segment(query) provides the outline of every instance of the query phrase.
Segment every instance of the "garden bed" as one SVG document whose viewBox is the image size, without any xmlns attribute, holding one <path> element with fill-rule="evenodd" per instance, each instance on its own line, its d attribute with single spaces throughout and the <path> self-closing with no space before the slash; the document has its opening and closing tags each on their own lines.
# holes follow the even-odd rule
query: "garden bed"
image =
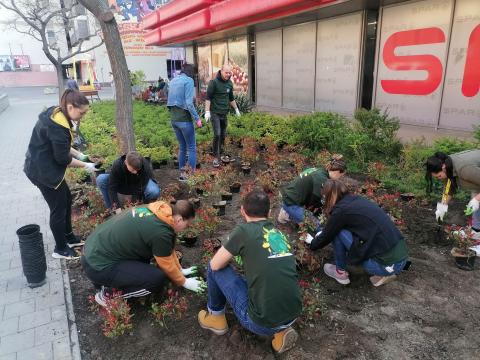
<svg viewBox="0 0 480 360">
<path fill-rule="evenodd" d="M 384 359 L 448 359 L 452 358 L 473 359 L 480 346 L 478 334 L 480 288 L 477 284 L 480 279 L 479 271 L 464 272 L 456 268 L 449 252 L 451 247 L 445 239 L 439 239 L 434 218 L 433 203 L 425 200 L 401 201 L 398 194 L 391 194 L 363 176 L 354 181 L 356 190 L 374 199 L 392 214 L 406 236 L 412 265 L 410 270 L 401 274 L 396 282 L 375 289 L 361 269 L 352 269 L 351 285 L 343 286 L 326 277 L 321 269 L 322 261 L 332 261 L 331 247 L 319 251 L 299 273 L 304 296 L 304 313 L 295 326 L 301 335 L 296 348 L 280 357 L 287 359 Z M 206 295 L 199 295 L 180 289 L 179 294 L 188 304 L 181 319 L 166 317 L 163 326 L 158 324 L 150 312 L 151 304 L 168 301 L 174 292 L 158 294 L 131 301 L 133 329 L 124 335 L 111 339 L 102 335 L 102 320 L 96 311 L 92 309 L 88 299 L 95 291 L 93 286 L 86 278 L 78 262 L 69 262 L 69 269 L 75 313 L 83 359 L 155 359 L 159 358 L 192 359 L 274 359 L 268 339 L 258 337 L 242 329 L 228 307 L 227 314 L 230 330 L 225 336 L 217 336 L 197 325 L 197 312 L 206 307 Z M 239 209 L 242 194 L 255 184 L 261 186 L 271 194 L 273 208 L 272 217 L 278 213 L 278 186 L 294 176 L 300 168 L 311 164 L 287 148 L 280 153 L 267 146 L 260 159 L 247 149 L 251 144 L 245 141 L 243 149 L 231 147 L 232 156 L 238 158 L 226 172 L 234 174 L 236 179 L 242 183 L 240 194 L 234 194 L 218 227 L 214 229 L 214 237 L 222 239 L 242 220 Z M 164 166 L 154 173 L 165 195 L 181 198 L 193 197 L 194 186 L 202 186 L 207 193 L 212 193 L 214 184 L 205 180 L 213 169 L 207 164 L 208 155 L 203 155 L 202 169 L 189 185 L 177 183 L 178 171 L 170 166 Z M 201 245 L 205 237 L 202 233 L 195 247 L 177 246 L 183 254 L 183 267 L 205 263 L 209 255 Z M 448 221 L 463 221 L 464 202 L 456 202 L 450 209 Z M 242 154 L 253 162 L 251 175 L 240 175 L 240 158 Z M 209 195 L 201 197 L 201 209 L 206 209 L 219 198 Z M 297 230 L 291 226 L 281 226 L 295 244 L 298 237 Z M 206 154 L 206 147 L 200 147 L 200 153 Z"/>
</svg>

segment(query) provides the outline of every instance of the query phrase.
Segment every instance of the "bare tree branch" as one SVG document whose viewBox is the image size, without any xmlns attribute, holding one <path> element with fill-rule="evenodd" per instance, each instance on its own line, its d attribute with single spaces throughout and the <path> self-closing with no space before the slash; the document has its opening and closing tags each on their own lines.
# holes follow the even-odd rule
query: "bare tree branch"
<svg viewBox="0 0 480 360">
<path fill-rule="evenodd" d="M 14 21 L 9 24 L 10 28 L 11 28 L 17 32 L 20 33 L 28 35 L 41 42 L 42 40 L 38 34 L 36 34 L 34 29 L 30 27 L 28 30 L 21 30 L 18 25 L 17 22 L 18 21 Z"/>
<path fill-rule="evenodd" d="M 97 44 L 87 49 L 82 49 L 83 39 L 79 43 L 77 51 L 76 51 L 61 59 L 61 63 L 62 62 L 80 53 L 85 53 L 90 51 L 94 49 L 99 47 L 104 44 L 104 42 L 103 37 L 100 42 Z"/>
</svg>

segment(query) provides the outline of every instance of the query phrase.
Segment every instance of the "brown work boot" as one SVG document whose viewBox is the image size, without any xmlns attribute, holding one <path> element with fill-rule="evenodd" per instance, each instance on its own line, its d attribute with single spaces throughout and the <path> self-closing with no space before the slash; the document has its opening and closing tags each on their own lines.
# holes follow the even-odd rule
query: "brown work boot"
<svg viewBox="0 0 480 360">
<path fill-rule="evenodd" d="M 274 350 L 278 355 L 293 348 L 298 338 L 298 333 L 291 327 L 275 334 L 272 342 L 272 346 Z"/>
<path fill-rule="evenodd" d="M 391 275 L 389 276 L 371 276 L 370 278 L 370 282 L 371 282 L 373 286 L 377 287 L 388 283 L 395 280 L 396 279 L 396 275 Z"/>
<path fill-rule="evenodd" d="M 205 310 L 201 310 L 198 314 L 198 321 L 201 327 L 205 329 L 211 330 L 213 332 L 217 335 L 224 335 L 228 330 L 228 326 L 226 318 L 224 314 L 220 315 L 213 315 L 209 313 L 209 312 Z"/>
</svg>

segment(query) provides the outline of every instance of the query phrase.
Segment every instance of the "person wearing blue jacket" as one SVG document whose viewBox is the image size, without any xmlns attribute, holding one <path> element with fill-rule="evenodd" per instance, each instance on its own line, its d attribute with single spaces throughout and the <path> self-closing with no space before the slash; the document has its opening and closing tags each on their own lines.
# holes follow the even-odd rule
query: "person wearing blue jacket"
<svg viewBox="0 0 480 360">
<path fill-rule="evenodd" d="M 168 95 L 167 106 L 169 109 L 171 117 L 171 123 L 179 144 L 179 152 L 178 156 L 181 181 L 185 181 L 187 177 L 185 169 L 187 153 L 188 151 L 188 158 L 189 166 L 193 171 L 196 166 L 196 148 L 195 129 L 193 123 L 194 120 L 199 128 L 203 125 L 195 107 L 193 101 L 195 95 L 193 78 L 194 74 L 194 69 L 192 65 L 188 64 L 184 64 L 180 75 L 176 77 L 170 82 Z"/>
</svg>

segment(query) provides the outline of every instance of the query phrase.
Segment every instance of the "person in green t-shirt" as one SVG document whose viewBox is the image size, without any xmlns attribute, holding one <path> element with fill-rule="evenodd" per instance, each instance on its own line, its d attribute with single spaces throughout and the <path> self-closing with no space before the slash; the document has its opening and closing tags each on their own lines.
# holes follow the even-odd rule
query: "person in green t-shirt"
<svg viewBox="0 0 480 360">
<path fill-rule="evenodd" d="M 268 218 L 270 210 L 270 202 L 268 197 L 262 190 L 254 190 L 246 195 L 241 208 L 241 213 L 247 223 L 237 225 L 228 238 L 209 263 L 207 272 L 208 294 L 208 310 L 199 311 L 198 320 L 201 327 L 210 330 L 218 335 L 223 335 L 229 330 L 225 315 L 225 304 L 229 303 L 242 326 L 255 334 L 266 336 L 273 336 L 272 347 L 277 353 L 281 353 L 294 346 L 298 335 L 291 326 L 303 309 L 297 277 L 295 258 L 292 253 L 289 241 L 283 233 L 276 229 Z M 229 263 L 232 258 L 240 256 L 245 274 L 245 278 L 238 274 Z"/>
<path fill-rule="evenodd" d="M 321 213 L 322 204 L 321 203 L 321 193 L 323 185 L 328 179 L 339 179 L 346 173 L 346 164 L 341 154 L 334 154 L 326 168 L 309 168 L 305 170 L 295 179 L 283 187 L 281 190 L 282 199 L 283 203 L 277 218 L 279 223 L 284 224 L 291 220 L 298 224 L 302 223 L 305 218 L 305 209 L 311 210 L 315 214 Z"/>
<path fill-rule="evenodd" d="M 94 297 L 98 304 L 105 306 L 108 298 L 114 295 L 113 289 L 120 289 L 122 298 L 139 297 L 147 295 L 163 286 L 168 277 L 174 284 L 195 292 L 202 292 L 206 285 L 203 280 L 192 277 L 185 277 L 196 273 L 196 267 L 183 269 L 180 264 L 175 252 L 176 233 L 189 227 L 195 215 L 193 204 L 185 200 L 179 200 L 172 208 L 165 202 L 159 201 L 126 210 L 120 214 L 113 217 L 97 227 L 87 239 L 81 261 L 84 270 L 88 278 L 97 286 L 103 287 Z M 154 258 L 157 266 L 151 265 L 150 261 Z"/>
<path fill-rule="evenodd" d="M 324 185 L 322 193 L 325 197 L 324 212 L 327 217 L 327 222 L 323 230 L 316 234 L 315 238 L 308 236 L 304 239 L 310 246 L 311 250 L 321 249 L 332 242 L 336 264 L 324 264 L 324 273 L 341 284 L 345 285 L 350 283 L 349 275 L 346 270 L 347 262 L 356 265 L 361 265 L 370 276 L 370 281 L 376 287 L 387 283 L 395 279 L 397 275 L 406 267 L 408 255 L 405 239 L 387 213 L 375 203 L 361 196 L 350 194 L 345 184 L 337 180 L 328 180 Z"/>
</svg>

